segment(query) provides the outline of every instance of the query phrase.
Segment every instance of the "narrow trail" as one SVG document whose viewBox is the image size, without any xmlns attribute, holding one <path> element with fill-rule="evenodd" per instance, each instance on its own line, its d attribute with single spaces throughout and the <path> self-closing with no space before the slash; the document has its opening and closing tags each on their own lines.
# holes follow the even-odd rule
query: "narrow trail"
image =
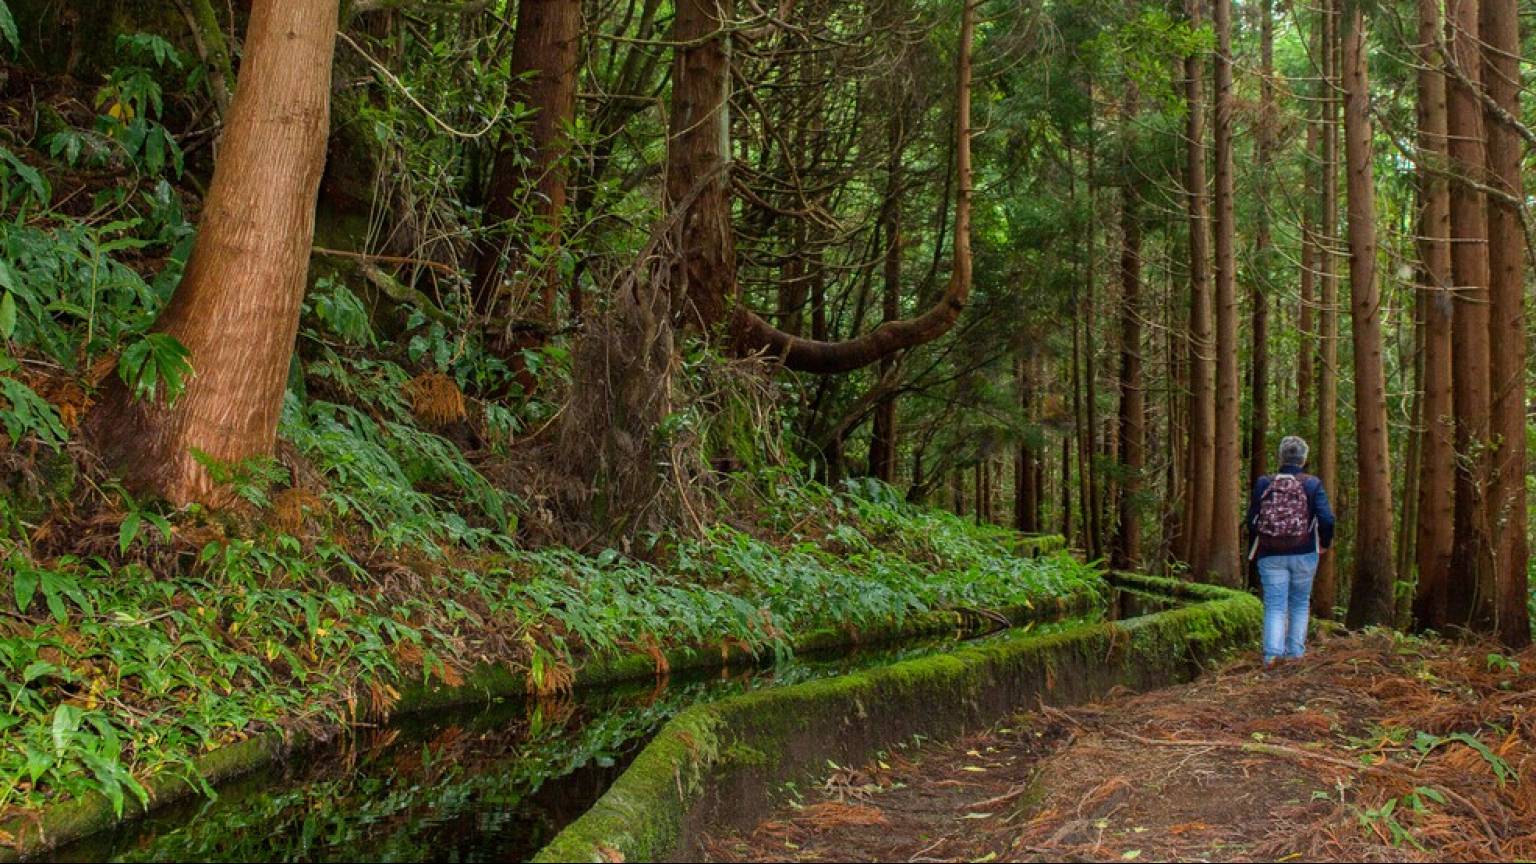
<svg viewBox="0 0 1536 864">
<path fill-rule="evenodd" d="M 859 768 L 838 768 L 816 789 L 802 790 L 750 831 L 716 833 L 705 847 L 716 861 L 1056 861 L 1521 860 L 1536 856 L 1536 651 L 1509 661 L 1483 650 L 1372 635 L 1325 639 L 1306 660 L 1267 673 L 1245 659 L 1191 684 L 1062 711 L 1045 707 L 963 740 L 916 743 Z"/>
</svg>

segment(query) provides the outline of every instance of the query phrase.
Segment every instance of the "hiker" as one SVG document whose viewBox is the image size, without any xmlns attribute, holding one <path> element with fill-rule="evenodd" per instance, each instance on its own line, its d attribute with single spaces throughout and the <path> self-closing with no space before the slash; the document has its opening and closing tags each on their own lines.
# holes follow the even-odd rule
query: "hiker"
<svg viewBox="0 0 1536 864">
<path fill-rule="evenodd" d="M 1302 472 L 1310 449 L 1301 437 L 1287 436 L 1279 443 L 1279 472 L 1259 478 L 1253 491 L 1247 521 L 1252 542 L 1249 558 L 1256 561 L 1262 585 L 1264 611 L 1262 648 L 1266 668 L 1281 659 L 1294 659 L 1302 657 L 1309 618 L 1310 595 L 1320 556 L 1332 546 L 1335 519 L 1320 478 Z"/>
</svg>

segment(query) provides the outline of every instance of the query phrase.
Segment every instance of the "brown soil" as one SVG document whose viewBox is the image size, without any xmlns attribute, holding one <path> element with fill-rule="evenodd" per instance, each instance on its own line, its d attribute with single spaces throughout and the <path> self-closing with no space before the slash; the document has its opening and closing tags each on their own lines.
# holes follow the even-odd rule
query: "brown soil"
<svg viewBox="0 0 1536 864">
<path fill-rule="evenodd" d="M 1536 855 L 1536 650 L 1511 663 L 1485 649 L 1378 634 L 1326 639 L 1306 659 L 1270 672 L 1245 659 L 1195 683 L 1064 711 L 1045 708 L 965 739 L 915 745 L 856 770 L 841 767 L 801 801 L 788 802 L 749 832 L 722 832 L 706 840 L 705 852 L 715 860 L 842 861 L 1383 861 L 1529 859 Z"/>
</svg>

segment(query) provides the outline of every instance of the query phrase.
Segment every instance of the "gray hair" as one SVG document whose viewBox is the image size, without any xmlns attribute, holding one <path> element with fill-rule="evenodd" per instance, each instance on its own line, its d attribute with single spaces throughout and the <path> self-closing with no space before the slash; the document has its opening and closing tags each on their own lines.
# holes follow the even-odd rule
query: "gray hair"
<svg viewBox="0 0 1536 864">
<path fill-rule="evenodd" d="M 1279 444 L 1279 459 L 1282 466 L 1294 465 L 1299 466 L 1305 465 L 1309 452 L 1309 446 L 1301 437 L 1292 435 L 1284 437 Z"/>
</svg>

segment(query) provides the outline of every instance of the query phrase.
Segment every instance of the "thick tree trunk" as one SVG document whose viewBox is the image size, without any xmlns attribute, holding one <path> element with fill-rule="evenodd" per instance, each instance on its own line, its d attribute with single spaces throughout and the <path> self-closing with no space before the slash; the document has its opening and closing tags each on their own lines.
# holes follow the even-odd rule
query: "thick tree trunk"
<svg viewBox="0 0 1536 864">
<path fill-rule="evenodd" d="M 556 327 L 555 306 L 559 284 L 558 251 L 567 195 L 566 157 L 570 144 L 567 131 L 574 118 L 581 11 L 581 0 L 520 0 L 508 79 L 511 99 L 534 110 L 525 148 L 517 145 L 521 130 L 503 134 L 493 165 L 485 211 L 485 223 L 499 239 L 492 251 L 479 257 L 471 289 L 476 313 L 486 318 L 509 314 L 513 326 L 546 332 Z M 505 308 L 497 309 L 507 272 L 512 274 L 511 292 Z M 517 338 L 516 348 L 541 343 L 542 332 L 534 332 L 531 338 Z M 533 233 L 522 220 L 530 220 L 544 231 L 529 244 L 526 235 Z M 529 252 L 538 252 L 539 262 L 529 261 Z M 520 206 L 525 199 L 532 205 L 526 213 Z"/>
<path fill-rule="evenodd" d="M 1395 615 L 1394 589 L 1395 583 L 1392 494 L 1380 293 L 1376 272 L 1377 256 L 1372 141 L 1363 7 L 1355 2 L 1347 12 L 1343 48 L 1343 82 L 1346 102 L 1344 115 L 1348 194 L 1348 231 L 1356 416 L 1356 465 L 1359 491 L 1353 577 L 1347 622 L 1351 628 L 1371 625 L 1392 626 Z"/>
<path fill-rule="evenodd" d="M 1452 75 L 1448 82 L 1447 119 L 1448 148 L 1453 176 L 1450 192 L 1451 252 L 1456 301 L 1453 316 L 1453 399 L 1456 422 L 1456 469 L 1452 582 L 1446 591 L 1449 622 L 1488 632 L 1493 618 L 1493 541 L 1487 521 L 1487 493 L 1490 488 L 1488 448 L 1490 427 L 1490 318 L 1488 306 L 1489 262 L 1484 194 L 1474 184 L 1486 181 L 1482 110 L 1478 93 Z M 1473 86 L 1480 86 L 1478 0 L 1448 0 L 1446 11 L 1450 58 Z"/>
<path fill-rule="evenodd" d="M 1185 186 L 1188 206 L 1190 287 L 1189 354 L 1190 373 L 1189 444 L 1187 456 L 1181 558 L 1199 568 L 1204 566 L 1210 541 L 1215 485 L 1215 395 L 1212 360 L 1212 301 L 1209 280 L 1209 219 L 1207 208 L 1204 111 L 1202 93 L 1202 57 L 1195 53 L 1185 59 L 1185 79 L 1187 108 Z M 1192 27 L 1201 27 L 1201 0 L 1186 0 L 1186 13 Z"/>
<path fill-rule="evenodd" d="M 729 105 L 730 80 L 729 37 L 725 25 L 734 5 L 730 0 L 678 0 L 673 26 L 674 60 L 670 107 L 666 191 L 668 205 L 676 211 L 671 238 L 674 260 L 670 287 L 675 321 L 702 331 L 711 331 L 725 322 L 737 298 L 734 238 L 730 220 Z"/>
<path fill-rule="evenodd" d="M 1213 134 L 1215 170 L 1215 217 L 1214 226 L 1215 270 L 1216 371 L 1214 472 L 1211 525 L 1202 574 L 1216 583 L 1237 587 L 1244 582 L 1240 559 L 1240 486 L 1242 475 L 1240 443 L 1240 379 L 1238 359 L 1238 307 L 1236 287 L 1232 112 L 1231 0 L 1213 0 L 1213 21 L 1217 38 L 1214 81 L 1215 119 Z"/>
<path fill-rule="evenodd" d="M 1339 511 L 1347 500 L 1338 486 L 1337 412 L 1338 408 L 1338 285 L 1336 260 L 1338 213 L 1338 73 L 1339 51 L 1337 0 L 1324 0 L 1323 59 L 1324 63 L 1322 144 L 1323 156 L 1321 166 L 1322 213 L 1319 222 L 1319 262 L 1321 345 L 1318 375 L 1318 439 L 1315 444 L 1317 473 Z M 1332 618 L 1338 598 L 1336 552 L 1322 556 L 1314 581 L 1311 610 L 1316 617 Z"/>
<path fill-rule="evenodd" d="M 1484 109 L 1489 183 L 1500 193 L 1487 196 L 1487 218 L 1489 269 L 1491 409 L 1492 454 L 1488 525 L 1495 542 L 1494 561 L 1493 635 L 1508 648 L 1519 650 L 1532 642 L 1528 606 L 1528 559 L 1525 444 L 1526 426 L 1526 320 L 1523 287 L 1523 257 L 1526 242 L 1518 202 L 1524 200 L 1521 166 L 1523 146 L 1516 132 L 1491 109 Z M 1484 43 L 1482 76 L 1492 101 L 1511 116 L 1521 116 L 1521 90 L 1519 12 L 1516 0 L 1482 0 L 1480 8 L 1480 39 Z"/>
<path fill-rule="evenodd" d="M 228 465 L 272 454 L 306 281 L 329 122 L 330 75 L 338 10 L 335 0 L 257 0 L 252 9 L 237 90 L 225 127 L 222 146 L 202 214 L 197 240 L 177 291 L 153 327 L 189 348 L 194 373 L 175 405 L 139 401 L 114 378 L 90 420 L 90 430 L 106 461 L 119 467 L 130 484 L 181 504 L 196 501 L 218 505 L 227 499 L 229 490 L 219 487 L 197 454 Z"/>
<path fill-rule="evenodd" d="M 1435 167 L 1445 162 L 1447 150 L 1446 79 L 1438 46 L 1442 29 L 1440 0 L 1418 0 L 1418 140 L 1419 242 L 1423 346 L 1420 406 L 1419 492 L 1416 519 L 1415 560 L 1418 568 L 1413 613 L 1417 628 L 1442 630 L 1448 625 L 1446 592 L 1451 578 L 1453 555 L 1455 436 L 1452 379 L 1453 290 L 1450 235 L 1449 181 Z"/>
</svg>

